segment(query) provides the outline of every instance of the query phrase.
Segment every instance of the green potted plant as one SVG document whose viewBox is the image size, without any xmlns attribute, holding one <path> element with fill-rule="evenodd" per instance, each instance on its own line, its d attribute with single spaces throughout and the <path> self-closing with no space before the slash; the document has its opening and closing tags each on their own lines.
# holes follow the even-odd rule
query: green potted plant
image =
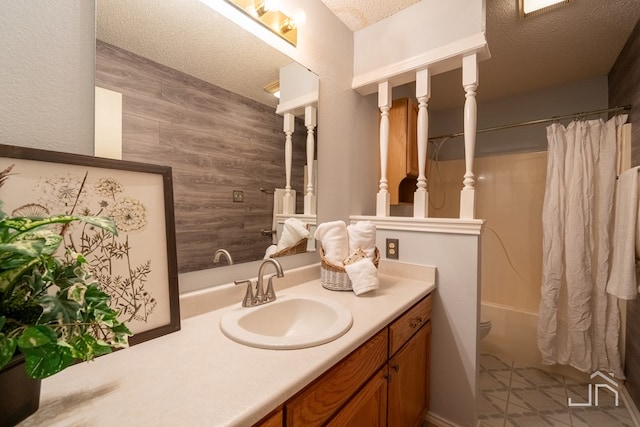
<svg viewBox="0 0 640 427">
<path fill-rule="evenodd" d="M 59 215 L 43 218 L 9 217 L 1 210 L 2 204 L 0 200 L 0 387 L 3 391 L 0 401 L 0 413 L 9 415 L 8 411 L 28 411 L 15 416 L 14 424 L 37 410 L 39 398 L 39 380 L 59 372 L 79 360 L 87 361 L 121 347 L 126 347 L 131 332 L 118 318 L 119 313 L 109 306 L 110 297 L 100 289 L 90 272 L 86 260 L 82 254 L 59 250 L 65 230 L 71 222 L 78 221 L 118 234 L 114 223 L 110 218 L 66 215 Z M 25 383 L 37 387 L 37 398 L 35 404 L 12 402 Z M 34 380 L 20 380 L 20 386 L 16 382 L 16 365 L 22 375 Z M 9 377 L 10 384 L 2 384 L 4 374 Z M 0 173 L 0 186 L 6 176 Z"/>
</svg>

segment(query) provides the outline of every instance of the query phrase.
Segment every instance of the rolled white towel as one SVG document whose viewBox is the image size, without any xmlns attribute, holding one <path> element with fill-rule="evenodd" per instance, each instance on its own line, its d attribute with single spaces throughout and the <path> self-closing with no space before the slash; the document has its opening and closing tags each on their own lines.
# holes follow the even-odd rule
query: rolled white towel
<svg viewBox="0 0 640 427">
<path fill-rule="evenodd" d="M 332 264 L 338 266 L 343 266 L 343 260 L 349 256 L 349 250 L 347 228 L 344 221 L 338 220 L 319 224 L 316 229 L 314 236 L 317 241 L 320 241 L 323 249 L 325 258 Z"/>
<path fill-rule="evenodd" d="M 369 259 L 373 260 L 375 259 L 376 237 L 376 225 L 370 221 L 360 221 L 347 227 L 349 246 L 349 254 L 354 253 L 359 248 L 363 250 Z"/>
<path fill-rule="evenodd" d="M 308 238 L 310 234 L 309 230 L 306 227 L 305 223 L 296 218 L 289 218 L 284 221 L 282 233 L 277 245 L 277 250 L 279 251 L 294 245 L 304 238 Z"/>
<path fill-rule="evenodd" d="M 271 258 L 271 255 L 277 252 L 277 245 L 272 245 L 268 246 L 265 252 L 264 258 L 262 259 L 267 259 Z"/>
<path fill-rule="evenodd" d="M 345 269 L 348 276 L 351 281 L 353 290 L 357 296 L 376 289 L 379 287 L 379 280 L 377 274 L 377 270 L 371 259 L 365 258 L 351 264 L 345 265 Z"/>
</svg>

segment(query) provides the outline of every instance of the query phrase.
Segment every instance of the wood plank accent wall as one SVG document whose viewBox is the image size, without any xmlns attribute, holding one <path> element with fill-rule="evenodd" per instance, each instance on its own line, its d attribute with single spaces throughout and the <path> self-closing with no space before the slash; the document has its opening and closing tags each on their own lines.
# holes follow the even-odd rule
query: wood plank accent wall
<svg viewBox="0 0 640 427">
<path fill-rule="evenodd" d="M 609 106 L 615 106 L 631 104 L 632 108 L 629 114 L 628 122 L 632 123 L 632 166 L 640 166 L 640 21 L 635 28 L 616 61 L 608 76 L 609 96 Z M 625 374 L 627 378 L 625 385 L 636 406 L 640 408 L 640 335 L 637 330 L 640 325 L 640 298 L 628 302 L 627 306 L 625 360 Z"/>
<path fill-rule="evenodd" d="M 260 235 L 260 230 L 272 228 L 273 196 L 259 191 L 261 187 L 266 189 L 283 188 L 285 183 L 283 118 L 275 113 L 274 109 L 98 40 L 96 48 L 96 85 L 123 93 L 123 159 L 171 166 L 173 171 L 178 269 L 180 273 L 215 267 L 211 259 L 218 248 L 228 249 L 236 263 L 261 259 L 272 238 Z M 306 160 L 306 129 L 302 120 L 297 119 L 293 142 L 292 188 L 297 192 L 297 212 L 303 212 L 303 171 Z M 244 203 L 232 202 L 232 190 L 244 191 Z"/>
</svg>

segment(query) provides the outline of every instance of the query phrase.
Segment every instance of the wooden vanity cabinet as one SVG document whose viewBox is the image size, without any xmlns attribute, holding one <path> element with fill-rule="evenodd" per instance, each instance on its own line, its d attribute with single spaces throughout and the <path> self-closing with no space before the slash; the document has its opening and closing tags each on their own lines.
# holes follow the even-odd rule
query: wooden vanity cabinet
<svg viewBox="0 0 640 427">
<path fill-rule="evenodd" d="M 420 426 L 428 409 L 430 378 L 429 374 L 430 360 L 431 324 L 430 320 L 432 299 L 430 295 L 417 303 L 389 326 L 390 336 L 389 357 L 388 426 Z"/>
<path fill-rule="evenodd" d="M 254 425 L 256 427 L 282 427 L 284 422 L 283 413 L 283 408 L 281 407 L 275 411 L 265 417 L 259 422 Z"/>
<path fill-rule="evenodd" d="M 417 332 L 397 354 L 390 359 L 389 364 L 388 405 L 388 426 L 421 426 L 428 410 L 429 396 L 429 362 L 431 327 L 432 323 L 428 322 Z"/>
<path fill-rule="evenodd" d="M 431 295 L 427 295 L 377 334 L 284 404 L 284 410 L 276 411 L 256 425 L 262 427 L 284 426 L 289 427 L 329 426 L 340 427 L 395 427 L 420 426 L 428 409 L 430 372 L 431 306 Z M 284 415 L 284 421 L 278 421 L 278 417 Z"/>
<path fill-rule="evenodd" d="M 286 426 L 305 427 L 324 425 L 354 394 L 368 379 L 386 363 L 387 359 L 388 337 L 388 330 L 381 331 L 368 341 L 295 396 L 285 404 Z"/>
<path fill-rule="evenodd" d="M 379 427 L 386 426 L 387 414 L 388 378 L 389 378 L 388 367 L 386 364 L 365 385 L 362 389 L 355 394 L 348 402 L 330 421 L 326 426 L 335 427 Z"/>
</svg>

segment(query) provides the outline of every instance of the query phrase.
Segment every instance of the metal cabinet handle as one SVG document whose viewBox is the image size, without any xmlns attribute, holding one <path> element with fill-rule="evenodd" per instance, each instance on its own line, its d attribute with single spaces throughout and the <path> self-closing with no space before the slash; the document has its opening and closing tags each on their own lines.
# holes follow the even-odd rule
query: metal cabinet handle
<svg viewBox="0 0 640 427">
<path fill-rule="evenodd" d="M 420 316 L 418 317 L 411 320 L 410 325 L 413 328 L 415 328 L 423 324 L 423 318 Z"/>
</svg>

